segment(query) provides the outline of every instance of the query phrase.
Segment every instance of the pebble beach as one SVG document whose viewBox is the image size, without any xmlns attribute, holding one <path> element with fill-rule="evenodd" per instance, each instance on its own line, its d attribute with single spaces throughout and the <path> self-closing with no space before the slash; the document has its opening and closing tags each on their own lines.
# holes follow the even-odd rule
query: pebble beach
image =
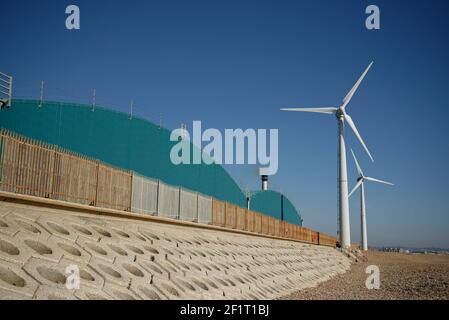
<svg viewBox="0 0 449 320">
<path fill-rule="evenodd" d="M 339 300 L 344 299 L 357 300 L 449 300 L 449 255 L 441 254 L 410 254 L 386 252 L 370 251 L 365 254 L 364 258 L 353 264 L 350 271 L 335 277 L 313 288 L 303 290 L 282 298 L 284 299 L 327 300 Z M 370 264 L 378 266 L 380 273 L 380 289 L 367 289 L 365 282 L 369 275 L 365 271 Z"/>
</svg>

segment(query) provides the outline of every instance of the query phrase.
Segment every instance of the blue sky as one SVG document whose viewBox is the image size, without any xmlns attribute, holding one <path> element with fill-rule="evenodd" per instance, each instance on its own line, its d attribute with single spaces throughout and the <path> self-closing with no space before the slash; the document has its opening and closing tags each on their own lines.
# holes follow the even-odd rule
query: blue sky
<svg viewBox="0 0 449 320">
<path fill-rule="evenodd" d="M 14 94 L 16 98 L 38 98 L 41 79 L 46 80 L 46 99 L 90 103 L 93 87 L 97 92 L 97 104 L 126 111 L 132 98 L 135 102 L 134 113 L 158 123 L 161 113 L 164 126 L 175 129 L 183 121 L 191 126 L 192 120 L 201 120 L 206 128 L 279 128 L 279 171 L 271 180 L 271 187 L 285 192 L 301 211 L 306 226 L 334 234 L 336 229 L 337 133 L 336 120 L 326 115 L 281 113 L 278 108 L 338 105 L 371 60 L 375 63 L 347 108 L 376 160 L 372 164 L 352 134 L 347 133 L 347 144 L 354 149 L 366 174 L 396 183 L 395 187 L 372 184 L 366 186 L 369 245 L 439 246 L 449 248 L 449 171 L 447 167 L 449 160 L 449 90 L 448 1 L 440 1 L 159 1 L 58 1 L 0 0 L 3 29 L 0 55 L 0 70 L 14 75 Z M 258 189 L 260 183 L 253 166 L 226 166 L 243 188 Z M 76 3 L 81 9 L 81 31 L 70 31 L 65 28 L 65 7 Z M 381 30 L 367 30 L 365 9 L 368 4 L 377 4 L 381 12 Z M 359 208 L 358 195 L 350 200 L 352 240 L 359 241 Z M 348 157 L 350 187 L 355 183 L 355 169 L 352 159 Z"/>
</svg>

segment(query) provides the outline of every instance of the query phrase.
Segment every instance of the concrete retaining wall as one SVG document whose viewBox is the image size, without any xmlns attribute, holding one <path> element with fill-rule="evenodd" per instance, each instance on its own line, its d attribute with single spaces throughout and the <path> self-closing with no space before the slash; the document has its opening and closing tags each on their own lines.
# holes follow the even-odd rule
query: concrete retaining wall
<svg viewBox="0 0 449 320">
<path fill-rule="evenodd" d="M 0 299 L 7 299 L 182 299 L 274 299 L 318 284 L 350 269 L 350 259 L 334 248 L 228 232 L 170 225 L 153 222 L 108 217 L 74 210 L 36 207 L 32 205 L 0 201 Z M 80 272 L 80 289 L 66 290 L 67 275 L 75 268 Z"/>
</svg>

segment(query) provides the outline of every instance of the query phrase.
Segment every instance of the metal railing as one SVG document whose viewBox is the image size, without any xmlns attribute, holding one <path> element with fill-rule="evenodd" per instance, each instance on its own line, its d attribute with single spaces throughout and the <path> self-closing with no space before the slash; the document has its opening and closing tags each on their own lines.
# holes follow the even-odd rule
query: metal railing
<svg viewBox="0 0 449 320">
<path fill-rule="evenodd" d="M 1 72 L 0 73 L 0 108 L 2 109 L 4 106 L 9 107 L 11 106 L 12 96 L 12 89 L 13 77 L 8 75 Z"/>
</svg>

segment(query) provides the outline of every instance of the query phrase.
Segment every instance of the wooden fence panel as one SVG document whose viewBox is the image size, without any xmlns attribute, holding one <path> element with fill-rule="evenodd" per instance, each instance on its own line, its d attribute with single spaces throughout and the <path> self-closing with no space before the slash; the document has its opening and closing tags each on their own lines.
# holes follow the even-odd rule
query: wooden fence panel
<svg viewBox="0 0 449 320">
<path fill-rule="evenodd" d="M 275 234 L 275 222 L 277 219 L 270 217 L 269 216 L 268 227 L 268 231 L 269 235 L 270 235 L 274 236 Z"/>
<path fill-rule="evenodd" d="M 314 231 L 310 229 L 308 229 L 309 231 L 309 241 L 310 243 L 314 243 L 315 238 Z"/>
<path fill-rule="evenodd" d="M 285 221 L 281 221 L 280 224 L 280 237 L 281 237 L 285 238 L 286 234 Z"/>
<path fill-rule="evenodd" d="M 34 141 L 28 138 L 4 131 L 1 131 L 1 190 L 6 191 L 48 198 L 50 196 L 52 188 L 54 156 L 55 151 L 53 146 Z"/>
<path fill-rule="evenodd" d="M 297 225 L 291 224 L 290 225 L 290 226 L 292 230 L 292 239 L 297 240 L 298 240 L 298 236 L 299 232 Z"/>
<path fill-rule="evenodd" d="M 290 223 L 288 223 L 288 238 L 294 239 L 295 234 L 294 225 Z"/>
<path fill-rule="evenodd" d="M 250 210 L 246 210 L 246 217 L 245 230 L 246 230 L 250 232 L 254 232 L 255 228 L 255 214 L 254 212 Z"/>
<path fill-rule="evenodd" d="M 299 230 L 298 240 L 304 241 L 305 237 L 305 231 L 303 227 L 300 227 Z"/>
<path fill-rule="evenodd" d="M 131 196 L 132 176 L 131 172 L 110 167 L 100 163 L 98 167 L 98 178 L 97 191 L 96 206 L 120 210 L 130 211 L 131 203 Z"/>
<path fill-rule="evenodd" d="M 292 239 L 293 239 L 294 235 L 294 226 L 291 224 L 287 222 L 286 223 L 286 237 Z"/>
<path fill-rule="evenodd" d="M 246 230 L 245 227 L 246 227 L 245 222 L 246 224 L 246 209 L 245 209 L 241 207 L 237 207 L 237 215 L 236 228 L 239 230 Z"/>
<path fill-rule="evenodd" d="M 96 197 L 98 162 L 67 152 L 57 151 L 55 152 L 55 159 L 53 177 L 53 188 L 51 198 L 58 200 L 66 201 L 90 205 L 94 205 Z"/>
<path fill-rule="evenodd" d="M 308 229 L 303 227 L 302 229 L 301 227 L 301 241 L 308 242 Z"/>
<path fill-rule="evenodd" d="M 282 236 L 281 235 L 281 221 L 277 219 L 275 219 L 274 222 L 274 235 L 278 237 Z"/>
<path fill-rule="evenodd" d="M 254 232 L 258 233 L 262 233 L 262 214 L 256 213 L 254 213 Z"/>
<path fill-rule="evenodd" d="M 225 220 L 225 225 L 228 229 L 229 228 L 235 229 L 236 227 L 237 219 L 236 214 L 237 216 L 237 206 L 227 202 L 225 204 L 226 217 Z"/>
<path fill-rule="evenodd" d="M 312 240 L 312 233 L 310 229 L 306 228 L 306 237 L 305 241 L 309 242 L 310 243 L 314 242 Z"/>
<path fill-rule="evenodd" d="M 322 245 L 335 247 L 336 246 L 337 238 L 323 233 L 319 233 L 319 244 Z"/>
<path fill-rule="evenodd" d="M 297 240 L 301 240 L 301 229 L 303 228 L 299 227 L 301 226 L 295 225 L 295 239 Z"/>
<path fill-rule="evenodd" d="M 221 201 L 214 199 L 213 198 L 212 205 L 212 224 L 216 226 L 225 226 L 226 215 L 225 208 L 225 203 Z"/>
<path fill-rule="evenodd" d="M 269 233 L 269 221 L 270 217 L 264 214 L 261 214 L 262 224 L 262 228 L 261 233 L 265 235 L 268 235 Z"/>
<path fill-rule="evenodd" d="M 314 231 L 315 230 L 310 230 L 311 232 L 311 242 L 315 244 L 318 244 L 318 232 Z"/>
</svg>

